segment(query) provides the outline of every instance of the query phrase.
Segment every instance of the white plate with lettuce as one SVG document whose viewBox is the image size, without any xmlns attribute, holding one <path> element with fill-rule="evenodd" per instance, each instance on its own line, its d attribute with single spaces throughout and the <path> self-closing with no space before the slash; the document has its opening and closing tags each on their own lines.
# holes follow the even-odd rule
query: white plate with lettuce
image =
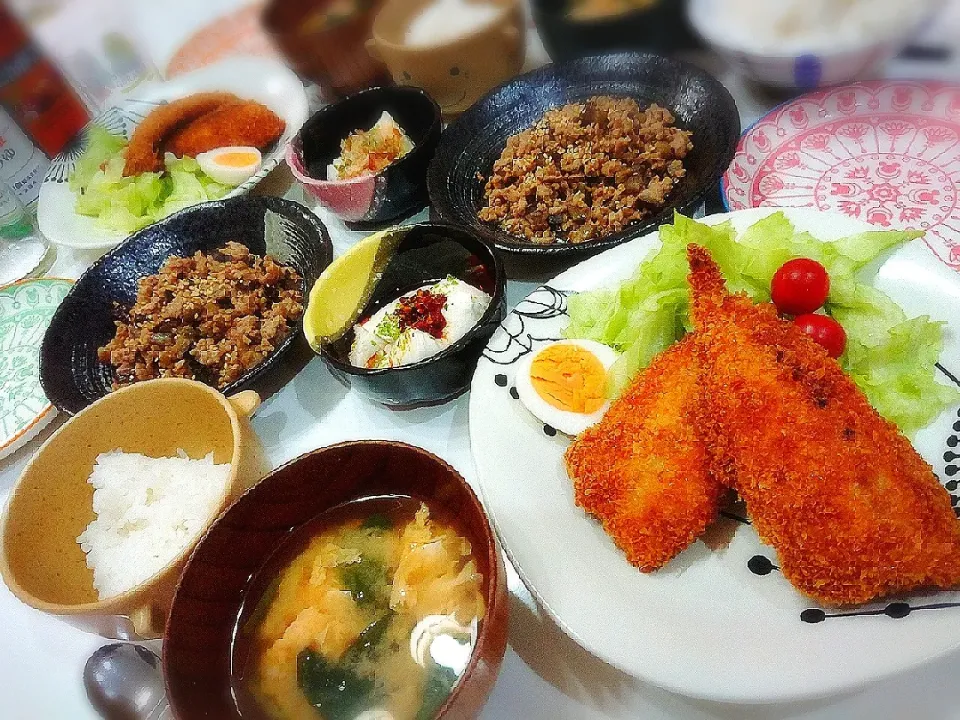
<svg viewBox="0 0 960 720">
<path fill-rule="evenodd" d="M 518 399 L 516 375 L 524 357 L 547 341 L 567 336 L 603 342 L 624 353 L 610 371 L 615 385 L 628 381 L 653 355 L 683 335 L 687 300 L 685 245 L 692 240 L 706 245 L 720 264 L 731 287 L 767 301 L 770 277 L 780 264 L 797 255 L 821 260 L 832 274 L 827 309 L 845 326 L 849 345 L 841 361 L 880 412 L 900 424 L 958 504 L 960 473 L 960 276 L 940 262 L 923 242 L 903 233 L 862 234 L 872 227 L 849 217 L 804 209 L 756 209 L 705 218 L 704 226 L 731 222 L 735 239 L 681 217 L 673 227 L 607 251 L 559 275 L 520 303 L 490 340 L 472 381 L 469 418 L 471 443 L 484 503 L 506 550 L 525 583 L 565 631 L 595 655 L 630 674 L 681 694 L 723 702 L 752 703 L 809 699 L 857 688 L 960 648 L 960 591 L 919 593 L 846 609 L 822 608 L 798 593 L 776 570 L 776 551 L 760 542 L 751 526 L 731 515 L 723 520 L 731 538 L 728 545 L 712 550 L 699 540 L 656 573 L 643 574 L 630 565 L 597 523 L 576 506 L 562 459 L 571 439 L 535 418 Z"/>
<path fill-rule="evenodd" d="M 184 208 L 198 203 L 246 193 L 282 162 L 284 148 L 308 117 L 308 101 L 302 84 L 295 74 L 278 62 L 254 58 L 232 58 L 171 80 L 139 89 L 135 95 L 107 108 L 88 125 L 81 143 L 55 158 L 42 186 L 38 206 L 38 223 L 41 231 L 54 244 L 81 250 L 104 250 L 113 247 L 135 231 Z M 122 151 L 138 123 L 159 105 L 194 93 L 209 91 L 226 91 L 267 106 L 287 123 L 282 137 L 262 155 L 262 162 L 254 174 L 237 186 L 219 183 L 203 172 L 193 158 L 178 159 L 168 156 L 164 174 L 147 173 L 129 178 L 121 178 L 123 166 Z"/>
</svg>

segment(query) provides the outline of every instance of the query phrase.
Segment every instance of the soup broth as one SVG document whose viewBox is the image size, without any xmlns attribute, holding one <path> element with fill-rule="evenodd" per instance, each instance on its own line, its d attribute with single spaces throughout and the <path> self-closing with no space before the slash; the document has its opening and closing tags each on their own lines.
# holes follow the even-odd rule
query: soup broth
<svg viewBox="0 0 960 720">
<path fill-rule="evenodd" d="M 471 555 L 471 544 L 418 499 L 393 497 L 368 499 L 347 504 L 329 511 L 298 533 L 295 555 L 289 554 L 268 573 L 272 582 L 242 624 L 246 658 L 236 658 L 243 670 L 239 681 L 243 696 L 250 695 L 261 713 L 276 719 L 343 720 L 431 720 L 444 703 L 469 662 L 485 608 L 481 576 Z"/>
</svg>

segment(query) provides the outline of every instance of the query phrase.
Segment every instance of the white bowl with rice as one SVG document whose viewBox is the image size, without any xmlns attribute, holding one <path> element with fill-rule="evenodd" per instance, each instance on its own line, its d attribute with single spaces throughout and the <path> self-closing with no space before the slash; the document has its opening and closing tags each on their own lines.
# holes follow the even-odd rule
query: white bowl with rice
<svg viewBox="0 0 960 720">
<path fill-rule="evenodd" d="M 120 639 L 160 637 L 183 566 L 205 530 L 240 493 L 260 478 L 264 469 L 260 445 L 248 422 L 259 401 L 257 394 L 248 390 L 229 399 L 202 383 L 174 378 L 138 383 L 109 394 L 75 416 L 49 438 L 26 467 L 11 494 L 3 520 L 0 574 L 13 594 L 28 605 L 63 618 L 85 630 Z"/>
<path fill-rule="evenodd" d="M 919 31 L 943 5 L 943 0 L 811 0 L 690 0 L 687 12 L 692 27 L 712 49 L 743 75 L 759 83 L 769 86 L 805 90 L 842 83 L 867 76 L 882 63 L 896 55 Z"/>
</svg>

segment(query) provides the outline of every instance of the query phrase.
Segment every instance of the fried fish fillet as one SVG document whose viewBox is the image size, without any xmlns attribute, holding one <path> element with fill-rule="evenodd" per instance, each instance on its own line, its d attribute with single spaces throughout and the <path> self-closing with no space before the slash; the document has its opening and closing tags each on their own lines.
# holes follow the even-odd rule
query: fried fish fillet
<svg viewBox="0 0 960 720">
<path fill-rule="evenodd" d="M 128 144 L 123 176 L 132 176 L 147 172 L 159 172 L 163 170 L 163 146 L 171 134 L 200 117 L 223 106 L 243 102 L 235 95 L 228 92 L 205 92 L 193 94 L 158 107 L 147 115 L 135 129 Z"/>
<path fill-rule="evenodd" d="M 243 101 L 227 105 L 203 115 L 180 127 L 171 134 L 164 145 L 164 150 L 180 157 L 193 157 L 216 148 L 230 146 L 251 146 L 263 150 L 276 141 L 285 130 L 285 121 L 266 106 L 254 101 Z"/>
<path fill-rule="evenodd" d="M 780 319 L 773 304 L 754 305 L 746 296 L 728 294 L 719 269 L 706 250 L 693 244 L 688 248 L 693 316 L 703 369 L 705 415 L 704 429 L 717 476 L 741 495 L 760 538 L 776 549 L 783 574 L 799 591 L 824 604 L 855 604 L 893 593 L 924 587 L 949 587 L 960 583 L 960 527 L 948 495 L 928 465 L 894 424 L 882 418 L 836 361 L 792 323 Z"/>
<path fill-rule="evenodd" d="M 656 357 L 611 406 L 600 422 L 580 435 L 566 451 L 566 468 L 574 482 L 576 503 L 598 519 L 631 564 L 646 572 L 658 569 L 693 542 L 717 516 L 722 487 L 709 473 L 706 451 L 698 428 L 701 390 L 700 369 L 693 340 L 689 336 Z"/>
</svg>

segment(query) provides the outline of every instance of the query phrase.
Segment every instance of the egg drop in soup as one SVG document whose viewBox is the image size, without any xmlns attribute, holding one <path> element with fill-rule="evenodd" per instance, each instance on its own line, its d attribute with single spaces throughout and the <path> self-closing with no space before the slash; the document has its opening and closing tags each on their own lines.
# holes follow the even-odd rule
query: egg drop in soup
<svg viewBox="0 0 960 720">
<path fill-rule="evenodd" d="M 264 588 L 255 607 L 243 611 L 234 651 L 239 703 L 252 702 L 260 713 L 279 720 L 432 720 L 446 701 L 469 662 L 485 610 L 481 576 L 474 561 L 470 542 L 420 501 L 404 497 L 380 497 L 351 502 L 327 512 L 294 534 L 294 553 L 280 552 L 282 557 L 260 573 L 259 585 Z"/>
</svg>

